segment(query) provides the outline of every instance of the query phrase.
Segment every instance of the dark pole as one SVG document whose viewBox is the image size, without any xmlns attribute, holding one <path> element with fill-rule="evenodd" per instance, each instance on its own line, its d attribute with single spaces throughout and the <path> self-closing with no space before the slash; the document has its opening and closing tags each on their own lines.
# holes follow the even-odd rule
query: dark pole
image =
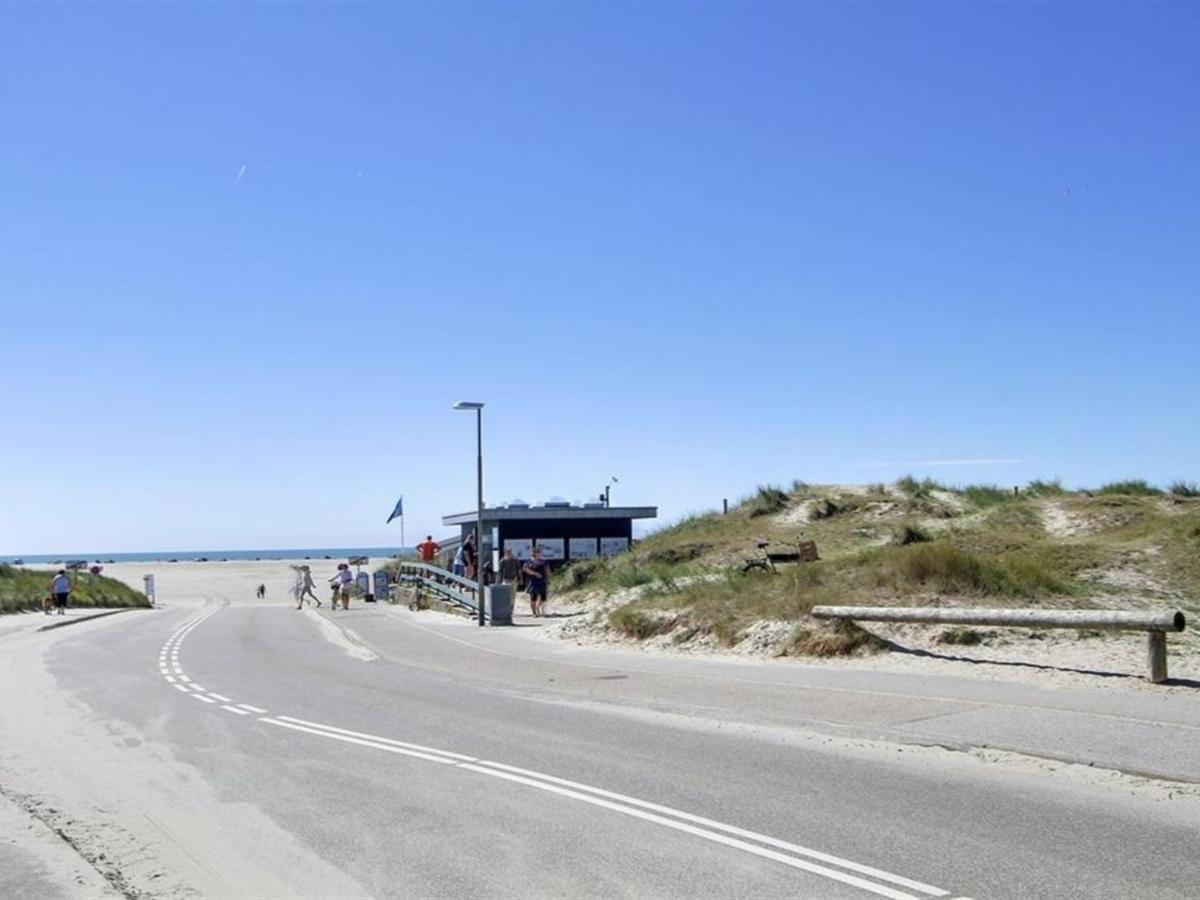
<svg viewBox="0 0 1200 900">
<path fill-rule="evenodd" d="M 482 451 L 482 406 L 477 411 L 477 529 L 476 540 L 476 560 L 478 623 L 480 627 L 485 626 L 483 556 L 483 474 Z"/>
</svg>

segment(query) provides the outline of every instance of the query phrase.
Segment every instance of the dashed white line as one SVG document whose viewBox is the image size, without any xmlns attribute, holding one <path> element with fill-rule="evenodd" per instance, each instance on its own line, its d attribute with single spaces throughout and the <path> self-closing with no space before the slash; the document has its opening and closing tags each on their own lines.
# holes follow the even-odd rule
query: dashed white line
<svg viewBox="0 0 1200 900">
<path fill-rule="evenodd" d="M 252 714 L 245 710 L 237 708 L 236 706 L 228 705 L 223 705 L 221 708 L 235 714 L 243 716 L 247 716 Z"/>
<path fill-rule="evenodd" d="M 216 700 L 220 701 L 224 703 L 233 703 L 232 698 L 226 697 L 217 693 L 209 691 L 208 695 Z"/>
<path fill-rule="evenodd" d="M 249 712 L 261 715 L 267 713 L 266 709 L 259 708 L 248 704 L 240 703 L 237 706 Z"/>
<path fill-rule="evenodd" d="M 197 693 L 191 693 L 188 695 L 207 704 L 215 704 L 215 701 L 207 697 Z"/>
</svg>

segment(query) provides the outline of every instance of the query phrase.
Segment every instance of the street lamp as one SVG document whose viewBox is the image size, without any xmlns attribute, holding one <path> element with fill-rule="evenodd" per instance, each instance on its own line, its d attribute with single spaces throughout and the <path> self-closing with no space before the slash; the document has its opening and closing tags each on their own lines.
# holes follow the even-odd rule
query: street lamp
<svg viewBox="0 0 1200 900">
<path fill-rule="evenodd" d="M 476 538 L 476 565 L 477 587 L 478 623 L 481 627 L 485 625 L 483 559 L 482 555 L 483 541 L 483 504 L 482 425 L 481 420 L 484 403 L 478 402 L 459 401 L 453 405 L 453 409 L 461 411 L 475 411 L 477 420 L 477 515 Z"/>
<path fill-rule="evenodd" d="M 618 483 L 617 477 L 613 476 L 605 487 L 603 498 L 606 509 L 610 504 L 610 489 L 613 484 Z"/>
</svg>

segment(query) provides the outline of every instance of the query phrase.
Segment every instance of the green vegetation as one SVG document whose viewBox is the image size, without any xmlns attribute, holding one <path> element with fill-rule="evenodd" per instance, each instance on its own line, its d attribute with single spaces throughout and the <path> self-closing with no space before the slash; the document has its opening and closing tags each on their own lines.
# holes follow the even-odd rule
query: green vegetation
<svg viewBox="0 0 1200 900">
<path fill-rule="evenodd" d="M 1124 481 L 1108 483 L 1100 487 L 1095 493 L 1101 495 L 1158 496 L 1162 494 L 1162 490 L 1141 479 L 1133 479 Z"/>
<path fill-rule="evenodd" d="M 807 616 L 813 605 L 869 605 L 1100 606 L 1173 605 L 1200 614 L 1200 501 L 1185 482 L 1169 504 L 1145 481 L 1122 482 L 1095 493 L 1066 491 L 1058 481 L 1035 481 L 1017 494 L 988 484 L 951 489 L 932 481 L 905 477 L 894 487 L 838 488 L 797 483 L 792 493 L 766 485 L 726 514 L 693 514 L 646 538 L 621 558 L 575 563 L 556 574 L 552 595 L 563 599 L 611 597 L 603 620 L 614 632 L 639 640 L 657 636 L 682 644 L 701 637 L 727 647 L 760 636 L 769 625 L 771 651 L 783 654 L 868 652 L 883 645 L 865 632 L 842 630 Z M 821 558 L 818 562 L 779 565 L 777 573 L 740 571 L 745 560 L 761 557 L 759 539 L 779 549 L 800 539 L 816 541 Z M 955 632 L 946 642 L 971 641 Z"/>
<path fill-rule="evenodd" d="M 995 485 L 969 485 L 961 489 L 962 496 L 970 503 L 978 508 L 986 508 L 1018 499 L 1019 495 Z"/>
<path fill-rule="evenodd" d="M 1172 496 L 1186 498 L 1193 498 L 1200 497 L 1200 487 L 1194 482 L 1180 480 L 1176 480 L 1169 486 L 1169 492 Z"/>
<path fill-rule="evenodd" d="M 6 613 L 41 609 L 43 599 L 48 595 L 53 573 L 4 565 L 0 565 L 0 612 Z M 88 574 L 72 576 L 71 606 L 91 608 L 128 607 L 149 607 L 149 602 L 143 594 L 114 579 Z"/>
<path fill-rule="evenodd" d="M 756 493 L 739 504 L 739 508 L 744 510 L 752 517 L 763 516 L 779 512 L 786 508 L 790 501 L 789 495 L 781 487 L 773 485 L 759 486 Z"/>
<path fill-rule="evenodd" d="M 1054 479 L 1050 481 L 1038 480 L 1030 481 L 1026 487 L 1025 494 L 1035 497 L 1054 497 L 1063 495 L 1065 491 L 1059 479 Z"/>
</svg>

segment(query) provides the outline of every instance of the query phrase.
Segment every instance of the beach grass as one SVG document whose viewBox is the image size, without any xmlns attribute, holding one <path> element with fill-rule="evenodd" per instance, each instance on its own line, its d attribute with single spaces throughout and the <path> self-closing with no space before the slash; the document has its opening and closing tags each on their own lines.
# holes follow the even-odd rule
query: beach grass
<svg viewBox="0 0 1200 900">
<path fill-rule="evenodd" d="M 48 596 L 53 573 L 45 570 L 34 570 L 8 565 L 0 565 L 0 614 L 42 609 L 43 598 Z M 85 573 L 72 576 L 71 606 L 86 608 L 115 608 L 138 607 L 149 608 L 150 604 L 144 594 L 112 578 Z"/>
</svg>

